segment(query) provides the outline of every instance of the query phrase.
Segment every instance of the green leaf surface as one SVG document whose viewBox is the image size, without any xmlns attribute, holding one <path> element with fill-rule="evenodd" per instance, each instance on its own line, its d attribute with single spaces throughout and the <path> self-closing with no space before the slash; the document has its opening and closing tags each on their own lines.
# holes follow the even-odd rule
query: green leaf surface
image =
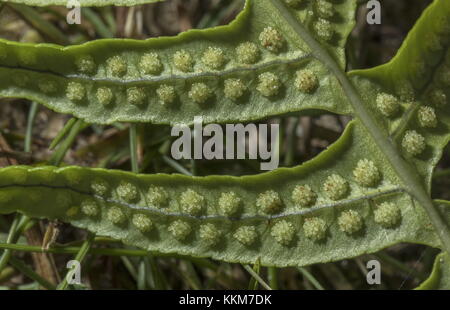
<svg viewBox="0 0 450 310">
<path fill-rule="evenodd" d="M 418 287 L 415 289 L 422 290 L 450 290 L 450 257 L 448 253 L 444 252 L 438 255 L 437 254 L 435 261 L 432 272 L 429 278 L 426 280 Z M 439 200 L 435 202 L 447 207 L 446 208 L 450 206 L 450 201 L 445 201 Z"/>
<path fill-rule="evenodd" d="M 71 114 L 90 123 L 110 124 L 117 121 L 130 122 L 147 122 L 163 124 L 192 124 L 196 115 L 202 115 L 205 123 L 242 122 L 309 109 L 320 109 L 350 115 L 351 110 L 337 80 L 326 67 L 314 58 L 314 51 L 293 32 L 290 26 L 275 9 L 271 1 L 259 1 L 247 0 L 244 11 L 229 25 L 203 30 L 192 30 L 173 37 L 162 37 L 145 40 L 109 39 L 93 41 L 79 46 L 64 47 L 45 44 L 34 45 L 12 42 L 4 40 L 0 41 L 0 96 L 26 98 L 39 102 L 58 112 Z M 333 14 L 329 22 L 317 16 L 317 9 L 313 3 L 290 10 L 296 20 L 305 24 L 314 36 L 322 40 L 315 29 L 318 19 L 330 27 L 325 29 L 332 35 L 323 45 L 333 55 L 340 67 L 345 68 L 344 48 L 346 39 L 354 24 L 355 0 L 346 0 L 332 6 Z"/>
<path fill-rule="evenodd" d="M 415 289 L 420 290 L 450 290 L 450 259 L 448 253 L 441 253 L 436 257 L 432 272 L 429 278 L 425 281 L 418 287 Z"/>
<path fill-rule="evenodd" d="M 407 37 L 396 56 L 388 63 L 371 69 L 352 71 L 350 75 L 362 94 L 367 109 L 376 117 L 377 125 L 398 145 L 403 156 L 414 165 L 414 168 L 423 180 L 428 190 L 430 190 L 432 173 L 435 166 L 442 156 L 442 152 L 450 139 L 450 108 L 449 104 L 450 88 L 450 52 L 448 46 L 450 39 L 450 25 L 449 21 L 450 9 L 450 2 L 437 0 L 425 10 L 423 14 Z M 408 153 L 403 144 L 404 137 L 408 131 L 415 131 L 424 138 L 425 148 L 423 152 L 415 156 Z M 394 96 L 398 103 L 398 111 L 389 117 L 383 115 L 377 103 L 377 99 L 380 94 L 386 94 Z M 435 115 L 435 124 L 431 125 L 421 122 L 420 117 L 424 114 L 423 108 Z"/>
<path fill-rule="evenodd" d="M 432 274 L 429 279 L 428 279 L 417 289 L 426 290 L 450 290 L 450 259 L 448 253 L 441 253 L 436 259 L 433 270 Z"/>
<path fill-rule="evenodd" d="M 259 259 L 264 266 L 300 266 L 343 259 L 374 252 L 400 242 L 411 242 L 449 249 L 448 225 L 450 216 L 448 204 L 434 203 L 429 196 L 430 179 L 434 168 L 450 138 L 448 98 L 449 63 L 448 42 L 450 6 L 448 1 L 436 0 L 423 14 L 395 58 L 388 64 L 372 69 L 345 73 L 344 50 L 345 40 L 352 27 L 356 1 L 332 2 L 332 16 L 316 6 L 327 1 L 307 2 L 292 9 L 279 0 L 248 1 L 244 10 L 232 24 L 208 30 L 194 30 L 172 38 L 159 38 L 146 41 L 102 40 L 68 48 L 46 45 L 25 45 L 3 41 L 4 59 L 0 66 L 1 94 L 8 97 L 24 97 L 42 102 L 52 109 L 96 123 L 119 121 L 191 124 L 195 115 L 203 115 L 205 122 L 245 121 L 311 109 L 354 115 L 341 138 L 326 151 L 307 163 L 294 168 L 282 168 L 261 175 L 238 177 L 224 176 L 190 177 L 178 175 L 140 175 L 111 170 L 70 167 L 59 169 L 52 167 L 11 167 L 0 170 L 0 213 L 19 211 L 33 217 L 57 218 L 100 235 L 106 235 L 150 251 L 207 257 L 230 262 L 253 263 Z M 442 91 L 435 127 L 424 127 L 417 114 L 421 107 L 430 104 L 429 92 L 436 88 Z M 244 58 L 236 58 L 236 46 L 246 41 L 256 43 L 262 58 L 255 64 L 236 64 Z M 159 76 L 141 77 L 143 55 L 156 51 L 161 55 L 162 70 Z M 229 101 L 223 87 L 228 79 L 240 79 L 248 89 L 242 103 Z M 178 72 L 172 65 L 172 55 L 181 50 L 188 51 L 195 61 L 192 72 Z M 177 94 L 178 105 L 158 105 L 157 90 L 162 85 L 173 86 Z M 222 59 L 214 48 L 203 64 L 203 54 L 210 47 L 220 47 L 227 60 L 222 70 L 210 70 L 205 67 Z M 399 102 L 397 114 L 389 116 L 389 100 L 380 108 L 376 98 L 384 92 Z M 306 87 L 313 78 L 308 74 L 297 80 L 297 73 L 306 69 L 316 75 L 318 87 Z M 74 65 L 81 54 L 82 70 L 96 67 L 93 74 L 80 74 Z M 105 87 L 113 91 L 110 102 L 104 106 L 97 101 L 107 97 L 108 91 L 96 92 Z M 421 135 L 404 144 L 406 133 L 413 130 Z M 52 95 L 48 84 L 38 85 L 48 78 L 58 85 Z M 215 94 L 200 105 L 192 101 L 204 99 L 209 89 Z M 24 84 L 17 76 L 28 77 Z M 414 65 L 418 59 L 425 65 Z M 68 94 L 76 103 L 66 99 Z M 111 77 L 114 72 L 122 76 Z"/>
<path fill-rule="evenodd" d="M 164 0 L 77 0 L 80 6 L 85 7 L 96 7 L 112 5 L 119 6 L 132 6 L 142 4 L 159 2 Z M 7 2 L 23 4 L 31 6 L 46 6 L 57 5 L 66 6 L 70 3 L 72 3 L 72 8 L 75 2 L 67 0 L 5 0 L 0 2 Z"/>
<path fill-rule="evenodd" d="M 338 260 L 376 251 L 399 242 L 417 242 L 439 247 L 439 242 L 425 213 L 398 185 L 395 172 L 387 167 L 383 154 L 364 138 L 365 132 L 355 121 L 334 145 L 313 160 L 299 167 L 282 169 L 256 176 L 233 177 L 229 176 L 190 177 L 179 175 L 138 175 L 120 171 L 74 167 L 61 168 L 47 167 L 30 168 L 18 166 L 0 169 L 0 212 L 5 213 L 20 211 L 32 217 L 56 218 L 96 233 L 115 238 L 150 251 L 207 257 L 230 262 L 254 263 L 259 257 L 263 266 L 300 266 Z M 377 167 L 383 167 L 381 179 L 372 187 L 361 186 L 352 175 L 361 153 L 368 154 Z M 325 189 L 324 184 L 331 173 L 341 175 L 348 183 L 348 190 L 340 199 L 330 198 L 330 189 Z M 400 214 L 392 226 L 375 221 L 376 210 L 384 203 L 394 203 Z M 309 207 L 302 206 L 292 194 L 298 185 L 308 185 L 318 196 Z M 234 200 L 222 196 L 233 192 L 238 201 L 236 212 L 231 212 Z M 341 218 L 350 211 L 360 220 L 355 223 Z M 273 201 L 267 191 L 273 191 L 281 201 Z M 448 220 L 450 210 L 447 206 L 444 210 Z M 28 195 L 22 195 L 25 187 Z M 326 226 L 322 229 L 318 220 Z"/>
</svg>

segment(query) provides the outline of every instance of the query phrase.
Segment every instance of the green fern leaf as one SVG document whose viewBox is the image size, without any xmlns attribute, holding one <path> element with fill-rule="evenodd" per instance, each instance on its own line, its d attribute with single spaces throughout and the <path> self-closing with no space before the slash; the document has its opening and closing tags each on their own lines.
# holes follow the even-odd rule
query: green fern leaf
<svg viewBox="0 0 450 310">
<path fill-rule="evenodd" d="M 192 123 L 194 115 L 203 115 L 206 122 L 244 121 L 310 109 L 326 110 L 355 116 L 337 142 L 313 160 L 294 168 L 284 168 L 256 176 L 234 177 L 225 176 L 191 177 L 161 174 L 145 176 L 116 171 L 75 167 L 56 169 L 52 167 L 34 168 L 17 166 L 0 170 L 0 213 L 19 211 L 34 217 L 56 218 L 152 251 L 209 257 L 230 262 L 252 263 L 259 259 L 264 266 L 300 266 L 343 259 L 377 251 L 400 242 L 414 242 L 450 250 L 449 217 L 449 205 L 433 202 L 429 196 L 431 174 L 449 139 L 447 96 L 436 121 L 430 111 L 420 110 L 426 103 L 429 91 L 437 87 L 447 95 L 446 80 L 448 69 L 448 20 L 450 5 L 448 1 L 436 0 L 424 13 L 394 60 L 385 66 L 346 74 L 343 49 L 352 25 L 356 1 L 342 1 L 331 6 L 333 14 L 313 3 L 290 8 L 280 0 L 248 1 L 245 9 L 232 25 L 204 31 L 191 31 L 174 38 L 162 38 L 146 41 L 98 41 L 81 46 L 64 48 L 46 45 L 29 46 L 3 41 L 5 56 L 0 74 L 3 84 L 0 95 L 35 99 L 58 111 L 69 113 L 96 123 L 109 123 L 113 121 L 141 121 L 159 123 Z M 214 69 L 225 65 L 223 55 L 232 55 L 243 42 L 258 43 L 264 50 L 264 60 L 257 65 L 215 71 L 208 69 L 205 76 L 188 73 L 165 77 L 164 83 L 175 83 L 173 88 L 183 101 L 179 110 L 148 104 L 138 108 L 148 100 L 140 91 L 140 80 L 129 80 L 128 59 L 142 59 L 146 48 L 160 48 L 164 55 L 178 55 L 174 61 L 178 69 L 189 72 L 193 65 L 191 56 L 201 49 L 204 65 Z M 54 83 L 66 82 L 65 93 L 49 93 L 47 85 L 19 85 L 8 77 L 21 73 L 37 81 L 45 81 L 41 75 L 62 70 Z M 120 78 L 98 80 L 73 73 L 73 61 L 67 66 L 65 60 L 79 54 L 85 55 L 78 69 L 87 70 L 94 64 L 99 75 L 110 73 Z M 237 105 L 226 100 L 225 82 L 231 79 L 232 89 L 240 89 L 239 79 L 252 92 L 247 101 Z M 242 45 L 241 59 L 251 59 L 254 44 Z M 161 66 L 150 54 L 144 62 L 152 70 Z M 155 92 L 161 85 L 157 77 L 145 80 Z M 434 37 L 432 48 L 419 46 L 431 32 Z M 424 70 L 419 66 L 405 67 L 413 58 L 427 63 Z M 121 100 L 112 108 L 106 107 L 115 96 Z M 212 99 L 216 103 L 206 108 L 198 105 Z M 54 61 L 32 62 L 34 56 Z M 108 101 L 106 105 L 98 104 L 99 98 Z M 102 62 L 91 56 L 103 55 Z M 307 86 L 315 79 L 319 85 Z M 24 187 L 30 194 L 22 195 Z M 167 87 L 164 96 L 171 93 Z"/>
<path fill-rule="evenodd" d="M 99 40 L 79 46 L 63 47 L 45 44 L 33 45 L 0 40 L 0 95 L 6 97 L 19 97 L 37 101 L 58 112 L 71 114 L 88 122 L 107 124 L 118 121 L 170 124 L 192 124 L 195 116 L 202 115 L 204 123 L 242 122 L 309 109 L 321 109 L 343 114 L 350 114 L 351 110 L 335 77 L 329 74 L 327 68 L 314 58 L 314 51 L 294 34 L 290 26 L 268 1 L 248 1 L 244 10 L 235 21 L 228 25 L 205 30 L 192 30 L 175 37 L 163 37 L 143 41 L 116 39 Z M 354 23 L 355 0 L 347 0 L 332 6 L 331 37 L 323 43 L 343 69 L 344 65 L 344 48 L 347 37 Z M 295 21 L 302 21 L 314 33 L 317 21 L 325 19 L 307 13 L 318 9 L 311 3 L 306 7 L 290 10 Z"/>
</svg>

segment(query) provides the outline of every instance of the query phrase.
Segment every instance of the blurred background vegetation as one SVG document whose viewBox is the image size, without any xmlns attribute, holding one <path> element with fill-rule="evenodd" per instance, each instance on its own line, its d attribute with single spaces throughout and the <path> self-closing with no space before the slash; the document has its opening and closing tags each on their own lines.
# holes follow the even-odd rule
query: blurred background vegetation
<svg viewBox="0 0 450 310">
<path fill-rule="evenodd" d="M 273 288 L 286 289 L 410 289 L 415 287 L 429 275 L 437 250 L 422 246 L 401 244 L 372 255 L 366 255 L 353 259 L 301 268 L 287 268 L 279 269 L 223 263 L 206 259 L 148 255 L 140 250 L 128 247 L 107 238 L 95 237 L 92 247 L 82 263 L 82 285 L 68 288 L 111 289 L 232 289 L 261 288 L 262 280 Z M 36 8 L 0 2 L 0 38 L 23 42 L 44 42 L 64 45 L 77 44 L 100 38 L 126 38 L 143 39 L 160 36 L 171 36 L 192 28 L 207 28 L 230 23 L 243 7 L 243 0 L 165 0 L 167 2 L 131 7 L 82 8 L 82 25 L 68 25 L 66 21 L 67 9 L 63 7 Z M 83 124 L 80 128 L 72 129 L 74 139 L 67 141 L 66 148 L 59 147 L 53 150 L 48 148 L 65 125 L 73 121 L 70 116 L 58 114 L 27 100 L 0 99 L 0 167 L 17 164 L 36 164 L 54 163 L 56 153 L 64 159 L 61 165 L 73 165 L 131 170 L 128 124 L 116 124 L 105 126 Z M 25 289 L 54 288 L 67 273 L 66 262 L 74 257 L 85 239 L 92 237 L 83 231 L 62 223 L 24 219 L 16 215 L 0 216 L 0 243 L 17 244 L 16 251 L 0 251 L 0 287 L 4 289 Z M 396 52 L 406 35 L 430 0 L 382 0 L 382 25 L 369 25 L 365 22 L 366 8 L 362 4 L 357 13 L 357 25 L 348 43 L 348 70 L 375 66 L 387 62 Z M 259 163 L 251 160 L 221 161 L 173 161 L 169 155 L 171 140 L 169 126 L 141 124 L 137 128 L 139 171 L 143 173 L 180 173 L 200 175 L 220 174 L 243 175 L 259 173 Z M 263 121 L 280 123 L 282 129 L 280 137 L 280 166 L 294 166 L 313 158 L 337 139 L 349 121 L 348 117 L 327 114 L 318 116 L 311 115 L 279 117 Z M 433 197 L 450 199 L 449 158 L 447 149 L 434 178 Z M 366 281 L 366 261 L 377 258 L 382 264 L 382 285 L 369 286 Z M 41 247 L 50 245 L 49 253 L 36 253 Z"/>
</svg>

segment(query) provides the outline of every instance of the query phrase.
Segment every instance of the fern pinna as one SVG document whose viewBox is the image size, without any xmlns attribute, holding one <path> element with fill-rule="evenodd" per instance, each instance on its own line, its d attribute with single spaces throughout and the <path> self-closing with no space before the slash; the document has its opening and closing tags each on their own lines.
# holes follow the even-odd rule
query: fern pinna
<svg viewBox="0 0 450 310">
<path fill-rule="evenodd" d="M 254 263 L 259 260 L 265 266 L 301 266 L 338 260 L 376 251 L 400 242 L 418 243 L 440 248 L 444 252 L 437 260 L 432 277 L 423 284 L 423 288 L 448 287 L 448 270 L 450 202 L 430 199 L 431 174 L 449 140 L 450 53 L 448 49 L 450 30 L 450 1 L 435 0 L 424 12 L 394 58 L 387 64 L 370 69 L 346 72 L 345 45 L 353 26 L 357 1 L 247 0 L 243 11 L 230 25 L 204 30 L 191 30 L 174 37 L 163 37 L 141 41 L 112 39 L 100 40 L 77 46 L 35 45 L 0 40 L 0 95 L 4 97 L 25 98 L 38 102 L 55 111 L 70 114 L 88 123 L 105 124 L 120 122 L 164 124 L 192 124 L 195 115 L 202 115 L 205 123 L 247 122 L 281 114 L 326 111 L 354 117 L 339 140 L 315 158 L 295 168 L 284 168 L 254 176 L 218 176 L 196 177 L 163 174 L 147 175 L 102 169 L 75 167 L 44 167 L 12 166 L 0 170 L 0 213 L 21 212 L 31 217 L 58 219 L 101 235 L 109 236 L 150 251 L 212 258 L 229 262 Z M 47 1 L 16 1 L 34 5 L 48 5 Z M 115 1 L 115 3 L 133 5 L 143 1 Z M 95 1 L 81 1 L 86 5 L 96 5 Z"/>
</svg>

